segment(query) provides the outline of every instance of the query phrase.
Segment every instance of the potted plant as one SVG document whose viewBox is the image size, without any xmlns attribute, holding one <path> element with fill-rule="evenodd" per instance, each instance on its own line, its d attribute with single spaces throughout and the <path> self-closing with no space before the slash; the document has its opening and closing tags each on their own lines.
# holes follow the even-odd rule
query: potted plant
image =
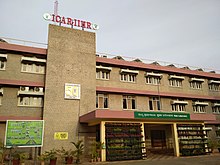
<svg viewBox="0 0 220 165">
<path fill-rule="evenodd" d="M 76 161 L 77 164 L 80 163 L 80 158 L 83 153 L 84 147 L 83 141 L 81 140 L 77 141 L 79 142 L 71 142 L 74 146 L 76 149 L 75 151 Z"/>
<path fill-rule="evenodd" d="M 96 142 L 94 142 L 93 144 L 92 142 L 91 149 L 91 162 L 96 162 L 98 155 L 96 148 Z"/>
<path fill-rule="evenodd" d="M 103 149 L 104 143 L 99 142 L 95 142 L 92 144 L 91 151 L 91 162 L 94 162 L 99 161 L 97 162 L 101 161 L 101 150 Z"/>
<path fill-rule="evenodd" d="M 220 151 L 220 140 L 218 140 L 217 142 L 217 146 L 219 153 Z"/>
<path fill-rule="evenodd" d="M 27 153 L 19 153 L 19 157 L 20 163 L 21 165 L 25 165 L 25 160 L 27 160 L 29 156 L 28 155 Z"/>
<path fill-rule="evenodd" d="M 46 154 L 45 153 L 38 156 L 38 160 L 40 160 L 41 164 L 41 165 L 45 165 L 45 161 L 49 159 L 48 158 Z"/>
<path fill-rule="evenodd" d="M 216 147 L 217 149 L 217 141 L 214 139 L 209 139 L 208 142 L 208 146 L 210 149 L 212 153 Z"/>
<path fill-rule="evenodd" d="M 4 145 L 2 141 L 0 141 L 0 164 L 4 165 L 4 158 L 6 157 L 6 153 L 7 149 Z"/>
<path fill-rule="evenodd" d="M 15 151 L 16 152 L 12 153 L 12 164 L 15 165 L 20 165 L 20 157 L 19 152 Z"/>
<path fill-rule="evenodd" d="M 50 165 L 56 165 L 57 159 L 57 151 L 55 149 L 51 149 L 53 150 L 47 151 L 46 150 L 45 154 L 48 160 L 50 160 Z"/>
<path fill-rule="evenodd" d="M 62 149 L 58 149 L 57 151 L 60 156 L 65 159 L 65 163 L 68 164 L 72 164 L 74 156 L 75 156 L 76 151 L 71 150 L 73 149 L 65 150 L 62 146 Z"/>
<path fill-rule="evenodd" d="M 98 162 L 101 161 L 101 150 L 103 149 L 104 145 L 104 143 L 98 142 L 96 142 L 96 148 L 97 156 L 97 160 Z"/>
</svg>

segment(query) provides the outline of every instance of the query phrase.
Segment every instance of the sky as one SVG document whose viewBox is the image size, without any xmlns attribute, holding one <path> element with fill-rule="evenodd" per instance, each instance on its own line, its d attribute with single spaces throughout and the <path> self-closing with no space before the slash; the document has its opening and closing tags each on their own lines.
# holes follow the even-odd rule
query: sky
<svg viewBox="0 0 220 165">
<path fill-rule="evenodd" d="M 206 68 L 220 72 L 220 0 L 58 0 L 58 14 L 62 16 L 80 19 L 96 23 L 99 25 L 99 30 L 95 31 L 96 35 L 96 51 L 103 53 L 143 59 L 148 59 L 152 61 L 163 61 L 175 64 L 181 64 L 187 66 L 194 66 L 200 68 Z M 54 0 L 0 0 L 0 21 L 0 38 L 3 37 L 31 41 L 42 43 L 47 43 L 48 29 L 49 22 L 43 19 L 43 13 L 54 13 Z"/>
</svg>

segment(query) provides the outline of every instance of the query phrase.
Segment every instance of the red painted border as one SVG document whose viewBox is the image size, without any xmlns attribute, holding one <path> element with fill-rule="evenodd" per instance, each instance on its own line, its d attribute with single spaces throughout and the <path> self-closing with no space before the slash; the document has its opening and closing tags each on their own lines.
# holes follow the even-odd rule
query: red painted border
<svg viewBox="0 0 220 165">
<path fill-rule="evenodd" d="M 14 80 L 0 79 L 0 84 L 11 85 L 16 85 L 27 86 L 31 86 L 44 87 L 44 82 L 36 82 L 28 81 L 18 80 Z"/>
<path fill-rule="evenodd" d="M 168 72 L 175 73 L 179 73 L 187 75 L 196 76 L 206 77 L 211 78 L 216 78 L 220 79 L 220 74 L 205 72 L 203 72 L 195 70 L 190 70 L 172 67 L 162 66 L 158 65 L 148 64 L 137 62 L 120 60 L 107 58 L 100 57 L 96 57 L 96 62 L 104 63 L 113 65 L 129 67 L 133 67 L 141 69 L 148 69 L 158 71 Z M 36 54 L 47 55 L 47 49 L 20 45 L 10 44 L 2 42 L 0 44 L 0 49 L 7 50 L 22 52 L 31 53 Z"/>
<path fill-rule="evenodd" d="M 206 121 L 205 124 L 210 124 L 211 125 L 216 124 L 220 125 L 220 121 L 214 120 L 216 121 Z"/>
<path fill-rule="evenodd" d="M 153 119 L 135 119 L 134 114 L 135 111 L 129 111 L 123 110 L 125 111 L 107 110 L 97 110 L 90 112 L 81 116 L 80 115 L 79 121 L 80 119 L 80 123 L 87 123 L 101 120 L 102 121 L 106 119 L 109 120 L 109 119 L 120 120 L 118 121 L 127 119 L 128 120 L 145 121 L 154 121 L 161 120 L 169 122 L 169 121 L 173 121 L 173 120 Z M 216 116 L 212 114 L 190 114 L 190 120 L 186 120 L 185 122 L 196 121 L 200 121 L 215 122 L 219 122 L 217 121 L 216 120 Z"/>
<path fill-rule="evenodd" d="M 19 45 L 4 43 L 5 42 L 0 42 L 0 49 L 14 51 L 23 52 L 36 54 L 45 55 L 47 54 L 47 49 L 34 47 Z"/>
<path fill-rule="evenodd" d="M 175 73 L 179 73 L 187 75 L 198 76 L 206 77 L 211 78 L 216 78 L 220 79 L 220 74 L 205 72 L 203 72 L 195 70 L 190 70 L 172 67 L 162 66 L 158 65 L 148 64 L 137 62 L 120 60 L 107 58 L 100 57 L 96 57 L 96 62 L 104 63 L 113 65 L 129 67 L 133 67 L 141 69 L 148 69 L 158 71 L 168 72 Z M 30 53 L 36 54 L 47 55 L 47 49 L 45 48 L 40 48 L 27 46 L 12 44 L 1 42 L 0 45 L 0 49 L 14 51 Z"/>
<path fill-rule="evenodd" d="M 93 112 L 90 112 L 86 114 L 79 117 L 79 121 L 83 123 L 89 121 L 90 121 L 96 118 L 96 116 L 95 111 L 91 111 Z"/>
<path fill-rule="evenodd" d="M 216 121 L 216 116 L 212 114 L 190 114 L 190 119 L 193 120 L 197 120 L 212 121 Z"/>
<path fill-rule="evenodd" d="M 97 92 L 105 92 L 112 93 L 129 94 L 141 95 L 152 96 L 158 96 L 158 92 L 156 91 L 139 90 L 126 89 L 122 88 L 103 87 L 97 86 L 96 89 Z M 193 99 L 197 98 L 198 99 L 215 100 L 220 100 L 220 97 L 214 96 L 195 95 L 182 93 L 163 92 L 160 92 L 160 96 L 167 97 L 173 97 L 186 98 Z"/>
<path fill-rule="evenodd" d="M 155 65 L 151 64 L 147 64 L 139 62 L 126 61 L 122 60 L 113 59 L 100 57 L 96 57 L 96 62 L 104 63 L 119 66 L 132 67 L 142 69 L 148 69 L 158 71 L 169 72 L 173 73 L 189 75 L 194 76 L 198 76 L 212 78 L 216 78 L 220 79 L 220 74 L 205 72 L 194 70 L 190 70 L 178 68 L 165 66 Z"/>
<path fill-rule="evenodd" d="M 80 117 L 79 119 L 81 123 L 85 123 L 90 122 L 101 119 L 101 120 L 104 119 L 134 119 L 134 112 L 132 111 L 122 111 L 106 110 L 97 110 L 93 111 L 81 116 Z"/>
</svg>

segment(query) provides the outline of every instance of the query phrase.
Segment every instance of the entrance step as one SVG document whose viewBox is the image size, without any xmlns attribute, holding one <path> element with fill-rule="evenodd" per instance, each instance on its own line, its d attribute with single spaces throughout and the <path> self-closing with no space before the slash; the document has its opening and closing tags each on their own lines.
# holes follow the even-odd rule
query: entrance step
<svg viewBox="0 0 220 165">
<path fill-rule="evenodd" d="M 174 150 L 172 149 L 168 149 L 164 148 L 166 149 L 156 148 L 150 148 L 152 149 L 148 149 L 149 153 L 155 154 L 159 155 L 157 154 L 162 155 L 168 155 L 173 156 L 174 154 Z"/>
<path fill-rule="evenodd" d="M 146 159 L 149 160 L 167 160 L 177 158 L 176 156 L 171 155 L 157 154 L 149 153 L 151 154 L 148 154 Z"/>
</svg>

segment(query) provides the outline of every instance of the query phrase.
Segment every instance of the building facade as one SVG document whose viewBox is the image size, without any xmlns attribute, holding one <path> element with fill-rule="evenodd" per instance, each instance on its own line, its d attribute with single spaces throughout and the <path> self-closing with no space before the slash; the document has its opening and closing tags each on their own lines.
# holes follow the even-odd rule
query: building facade
<svg viewBox="0 0 220 165">
<path fill-rule="evenodd" d="M 112 58 L 96 54 L 95 33 L 77 30 L 60 26 L 50 25 L 49 30 L 47 49 L 31 47 L 0 42 L 0 133 L 0 138 L 4 139 L 7 120 L 44 120 L 44 142 L 42 152 L 54 148 L 70 148 L 70 142 L 82 139 L 86 147 L 85 155 L 90 155 L 89 147 L 93 141 L 99 141 L 103 143 L 101 151 L 102 161 L 137 159 L 142 159 L 150 152 L 169 152 L 177 156 L 186 155 L 204 154 L 209 152 L 208 143 L 208 138 L 220 139 L 220 74 L 191 69 L 187 67 L 179 68 L 173 65 L 163 66 L 157 63 L 147 64 L 140 60 L 128 61 L 119 56 Z M 68 138 L 64 140 L 55 139 L 55 133 L 64 132 L 68 134 Z M 80 98 L 74 100 L 65 96 L 72 95 L 79 89 Z M 78 88 L 72 88 L 73 85 L 79 85 Z"/>
</svg>

